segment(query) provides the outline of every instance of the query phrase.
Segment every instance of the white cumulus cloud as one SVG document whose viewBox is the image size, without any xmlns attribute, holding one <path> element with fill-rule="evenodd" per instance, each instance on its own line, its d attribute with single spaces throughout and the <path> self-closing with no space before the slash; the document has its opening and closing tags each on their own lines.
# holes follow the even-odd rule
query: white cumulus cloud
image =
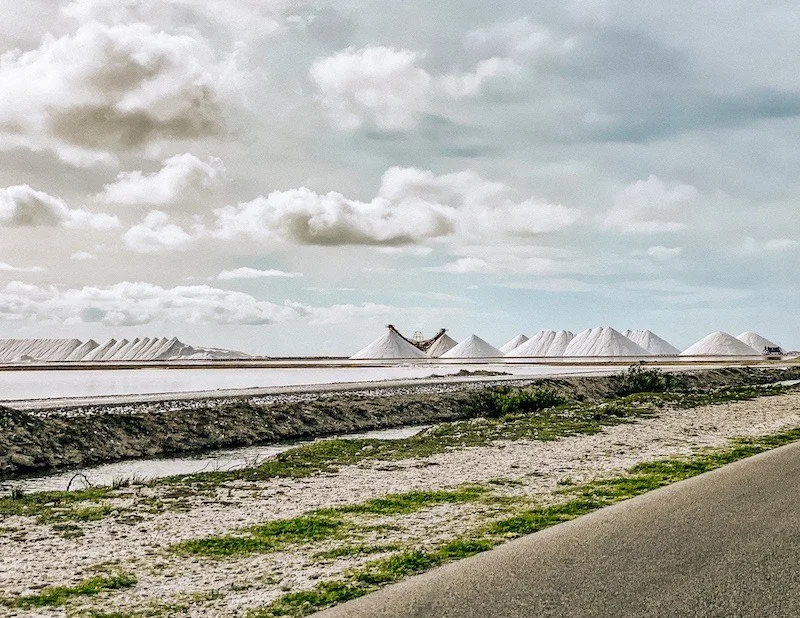
<svg viewBox="0 0 800 618">
<path fill-rule="evenodd" d="M 689 207 L 698 195 L 697 189 L 690 185 L 680 183 L 669 185 L 655 175 L 650 175 L 647 180 L 640 180 L 623 188 L 615 194 L 613 207 L 601 219 L 606 227 L 616 229 L 627 234 L 641 234 L 645 235 L 676 232 L 685 228 L 686 224 L 678 219 L 681 215 L 681 210 Z"/>
<path fill-rule="evenodd" d="M 385 172 L 377 196 L 368 202 L 351 199 L 337 192 L 320 194 L 305 188 L 274 192 L 246 203 L 217 209 L 214 236 L 227 239 L 242 235 L 263 240 L 278 240 L 311 245 L 408 245 L 457 235 L 464 238 L 523 237 L 560 230 L 572 224 L 581 216 L 578 210 L 532 198 L 517 201 L 506 184 L 486 180 L 470 170 L 438 176 L 427 170 L 394 167 Z"/>
<path fill-rule="evenodd" d="M 98 200 L 108 203 L 128 205 L 170 205 L 180 201 L 190 200 L 221 187 L 226 181 L 226 171 L 223 161 L 216 157 L 209 157 L 204 161 L 189 153 L 173 155 L 162 162 L 162 168 L 157 172 L 146 174 L 140 171 L 121 172 L 113 183 L 105 185 L 102 192 L 97 196 Z"/>
<path fill-rule="evenodd" d="M 256 279 L 261 278 L 298 278 L 303 277 L 303 273 L 292 272 L 288 272 L 276 269 L 268 269 L 264 270 L 247 267 L 241 267 L 236 269 L 221 271 L 216 278 L 220 280 Z"/>
<path fill-rule="evenodd" d="M 0 147 L 26 147 L 34 150 L 51 149 L 65 162 L 82 165 L 113 161 L 117 151 L 135 150 L 140 151 L 163 140 L 201 138 L 221 133 L 224 125 L 224 104 L 228 97 L 228 87 L 235 83 L 239 74 L 234 55 L 220 59 L 207 42 L 195 33 L 170 34 L 143 23 L 110 26 L 91 21 L 81 26 L 75 33 L 58 37 L 47 34 L 38 48 L 28 51 L 16 49 L 0 55 Z"/>
<path fill-rule="evenodd" d="M 61 226 L 73 229 L 91 229 L 106 230 L 121 227 L 117 217 L 103 213 L 96 213 L 83 209 L 72 209 L 61 199 L 34 189 L 27 185 L 18 185 L 0 189 L 0 226 L 13 227 L 46 227 Z"/>
<path fill-rule="evenodd" d="M 153 210 L 146 215 L 142 222 L 131 227 L 124 233 L 123 238 L 125 245 L 133 251 L 143 253 L 153 253 L 186 249 L 195 237 L 178 225 L 171 222 L 169 215 L 163 211 Z"/>
<path fill-rule="evenodd" d="M 359 49 L 348 48 L 332 56 L 317 60 L 310 70 L 310 76 L 317 86 L 320 101 L 338 127 L 344 130 L 353 130 L 367 124 L 383 130 L 401 130 L 411 128 L 415 123 L 419 113 L 426 110 L 433 80 L 428 72 L 416 65 L 420 55 L 414 52 L 381 46 L 370 46 Z"/>
<path fill-rule="evenodd" d="M 472 72 L 448 74 L 441 77 L 439 81 L 445 92 L 454 97 L 472 97 L 478 95 L 492 80 L 517 76 L 523 68 L 511 58 L 492 57 L 487 59 L 479 61 Z"/>
</svg>

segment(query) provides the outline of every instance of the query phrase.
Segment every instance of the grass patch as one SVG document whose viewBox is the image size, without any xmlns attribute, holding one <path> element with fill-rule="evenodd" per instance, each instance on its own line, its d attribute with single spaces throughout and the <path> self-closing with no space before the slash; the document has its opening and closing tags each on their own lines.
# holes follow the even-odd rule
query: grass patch
<svg viewBox="0 0 800 618">
<path fill-rule="evenodd" d="M 286 594 L 281 597 L 268 606 L 252 610 L 248 614 L 248 618 L 269 618 L 281 616 L 304 616 L 331 606 L 351 600 L 372 592 L 381 586 L 430 569 L 450 561 L 468 557 L 495 547 L 496 542 L 488 539 L 456 539 L 431 550 L 414 549 L 404 551 L 389 557 L 373 561 L 349 573 L 346 579 L 322 582 L 310 590 Z"/>
<path fill-rule="evenodd" d="M 90 578 L 73 587 L 61 586 L 48 587 L 36 594 L 0 599 L 0 603 L 9 607 L 24 609 L 39 607 L 50 607 L 61 606 L 74 597 L 93 596 L 105 591 L 129 588 L 138 583 L 134 575 L 122 573 L 105 576 L 101 575 Z"/>
<path fill-rule="evenodd" d="M 376 515 L 386 515 L 409 514 L 433 506 L 449 503 L 460 503 L 471 502 L 482 496 L 489 490 L 479 486 L 468 486 L 458 490 L 450 491 L 416 491 L 399 494 L 391 494 L 381 498 L 372 499 L 360 504 L 338 507 L 330 510 L 331 512 L 353 514 Z"/>
<path fill-rule="evenodd" d="M 280 616 L 305 616 L 316 611 L 357 598 L 366 594 L 372 590 L 344 581 L 337 580 L 321 583 L 311 590 L 292 593 L 284 595 L 267 607 L 252 610 L 247 614 L 248 618 L 268 618 Z"/>
<path fill-rule="evenodd" d="M 292 544 L 312 543 L 341 537 L 345 534 L 370 531 L 375 528 L 360 526 L 341 518 L 341 515 L 375 515 L 380 516 L 409 514 L 429 507 L 447 503 L 462 503 L 472 501 L 484 496 L 489 489 L 477 486 L 468 486 L 454 491 L 423 491 L 394 494 L 357 504 L 325 509 L 291 519 L 277 520 L 245 529 L 245 535 L 224 535 L 186 541 L 174 545 L 172 549 L 180 553 L 219 557 L 226 557 L 276 551 Z"/>
<path fill-rule="evenodd" d="M 36 517 L 38 523 L 45 524 L 68 521 L 77 521 L 84 522 L 98 520 L 112 512 L 113 508 L 109 505 L 81 506 L 81 503 L 92 502 L 96 503 L 112 497 L 112 488 L 90 488 L 85 490 L 67 491 L 52 491 L 20 494 L 16 497 L 10 497 L 0 498 L 0 517 L 20 516 L 31 517 Z"/>
<path fill-rule="evenodd" d="M 339 537 L 352 527 L 341 519 L 316 515 L 306 515 L 289 519 L 277 520 L 246 529 L 248 536 L 240 536 L 228 535 L 185 541 L 172 546 L 172 550 L 182 553 L 218 557 L 224 557 L 272 552 L 292 544 L 311 543 Z"/>
<path fill-rule="evenodd" d="M 405 547 L 398 543 L 390 543 L 392 544 L 374 545 L 347 545 L 315 553 L 313 557 L 317 559 L 330 560 L 334 560 L 339 558 L 364 556 L 373 554 L 393 552 L 401 550 Z"/>
</svg>

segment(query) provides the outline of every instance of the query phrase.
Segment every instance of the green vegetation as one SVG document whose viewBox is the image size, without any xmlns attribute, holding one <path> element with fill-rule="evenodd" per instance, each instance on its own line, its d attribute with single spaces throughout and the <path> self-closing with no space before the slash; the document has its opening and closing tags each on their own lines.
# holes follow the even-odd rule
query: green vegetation
<svg viewBox="0 0 800 618">
<path fill-rule="evenodd" d="M 782 433 L 756 438 L 735 440 L 730 447 L 712 450 L 689 458 L 671 458 L 638 464 L 629 469 L 625 476 L 599 480 L 582 485 L 562 489 L 559 493 L 573 496 L 571 500 L 558 504 L 525 511 L 512 517 L 495 522 L 487 529 L 490 534 L 506 536 L 518 536 L 532 533 L 555 524 L 570 520 L 603 507 L 712 470 L 733 462 L 800 440 L 800 427 Z"/>
<path fill-rule="evenodd" d="M 381 553 L 395 552 L 404 549 L 403 545 L 399 543 L 392 543 L 381 545 L 347 545 L 315 553 L 313 557 L 317 559 L 328 560 L 334 560 L 340 558 L 362 556 Z"/>
<path fill-rule="evenodd" d="M 339 513 L 381 515 L 409 514 L 425 508 L 447 503 L 461 503 L 473 501 L 488 491 L 486 488 L 477 486 L 468 486 L 454 491 L 416 491 L 399 494 L 391 494 L 381 498 L 369 500 L 364 503 L 339 507 L 330 511 Z"/>
<path fill-rule="evenodd" d="M 697 475 L 750 456 L 800 440 L 800 427 L 781 433 L 762 437 L 736 440 L 729 447 L 710 450 L 693 457 L 664 459 L 636 465 L 620 476 L 579 485 L 564 483 L 558 493 L 568 498 L 560 503 L 524 510 L 512 516 L 498 520 L 475 532 L 471 537 L 456 539 L 431 548 L 405 548 L 392 555 L 370 562 L 346 574 L 342 579 L 320 583 L 311 590 L 286 594 L 265 607 L 249 612 L 249 618 L 269 618 L 279 616 L 303 616 L 364 595 L 382 586 L 425 571 L 445 563 L 467 557 L 491 549 L 508 538 L 533 533 L 553 525 L 568 521 L 606 506 Z M 364 555 L 370 552 L 353 550 L 339 555 Z"/>
<path fill-rule="evenodd" d="M 249 536 L 238 536 L 228 535 L 185 541 L 171 547 L 177 552 L 217 557 L 223 557 L 276 551 L 291 544 L 316 542 L 339 537 L 351 527 L 343 521 L 338 519 L 316 515 L 307 515 L 289 519 L 277 520 L 249 528 L 245 531 Z"/>
<path fill-rule="evenodd" d="M 468 486 L 452 491 L 409 492 L 402 494 L 392 494 L 362 503 L 318 511 L 295 518 L 272 521 L 245 529 L 242 535 L 225 535 L 185 541 L 171 547 L 176 552 L 216 557 L 224 557 L 277 551 L 291 544 L 312 543 L 374 530 L 341 518 L 341 515 L 392 515 L 409 514 L 425 508 L 447 503 L 462 503 L 476 500 L 487 492 L 486 487 Z"/>
<path fill-rule="evenodd" d="M 47 524 L 68 521 L 77 521 L 84 522 L 97 520 L 114 511 L 109 505 L 103 504 L 92 506 L 81 505 L 81 503 L 97 503 L 105 499 L 112 498 L 112 488 L 90 488 L 85 490 L 37 492 L 28 494 L 24 493 L 0 499 L 0 517 L 16 516 L 25 516 L 36 517 L 39 524 Z"/>
<path fill-rule="evenodd" d="M 666 374 L 657 369 L 650 369 L 637 365 L 633 365 L 621 375 L 621 383 L 618 389 L 618 394 L 623 395 L 629 395 L 639 393 L 657 393 L 666 392 L 677 383 L 677 379 L 671 374 Z"/>
<path fill-rule="evenodd" d="M 497 543 L 487 539 L 458 539 L 443 544 L 431 550 L 406 550 L 389 557 L 370 562 L 363 567 L 349 573 L 347 579 L 323 582 L 309 590 L 284 595 L 268 606 L 248 612 L 248 618 L 270 618 L 280 616 L 305 616 L 316 611 L 363 596 L 383 585 L 400 580 L 408 576 L 429 570 L 444 563 L 468 557 L 492 548 Z"/>
<path fill-rule="evenodd" d="M 549 408 L 553 408 L 566 404 L 566 399 L 557 394 L 554 390 L 547 388 L 532 390 L 501 388 L 488 392 L 487 397 L 486 408 L 484 415 L 489 418 L 503 418 L 511 415 L 532 414 Z"/>
<path fill-rule="evenodd" d="M 94 596 L 104 591 L 128 588 L 133 586 L 138 582 L 132 574 L 119 573 L 117 574 L 96 576 L 88 579 L 72 587 L 61 586 L 45 588 L 36 594 L 21 596 L 13 598 L 0 598 L 0 604 L 15 608 L 28 609 L 36 607 L 63 606 L 70 598 L 85 596 Z"/>
<path fill-rule="evenodd" d="M 341 581 L 327 581 L 319 584 L 312 590 L 286 594 L 267 607 L 252 610 L 247 614 L 248 618 L 267 618 L 279 616 L 305 616 L 313 612 L 360 597 L 368 593 L 371 589 Z"/>
</svg>

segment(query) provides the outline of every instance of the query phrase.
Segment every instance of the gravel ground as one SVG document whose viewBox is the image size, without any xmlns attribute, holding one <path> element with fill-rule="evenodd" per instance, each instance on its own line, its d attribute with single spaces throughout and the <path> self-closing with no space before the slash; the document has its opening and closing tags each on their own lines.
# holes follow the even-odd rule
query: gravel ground
<svg viewBox="0 0 800 618">
<path fill-rule="evenodd" d="M 238 616 L 287 592 L 305 589 L 376 557 L 376 555 L 325 560 L 313 554 L 336 544 L 329 542 L 282 552 L 221 560 L 177 555 L 164 549 L 177 541 L 220 534 L 269 520 L 296 516 L 314 509 L 356 503 L 393 492 L 452 488 L 467 483 L 485 484 L 495 479 L 509 479 L 517 483 L 497 488 L 500 495 L 524 495 L 542 502 L 551 501 L 554 490 L 565 480 L 580 482 L 618 473 L 640 462 L 726 444 L 731 438 L 772 433 L 800 426 L 800 392 L 746 401 L 684 410 L 663 410 L 657 417 L 610 427 L 594 435 L 570 437 L 551 442 L 516 441 L 458 450 L 419 459 L 391 462 L 371 461 L 307 478 L 243 484 L 221 490 L 217 496 L 197 495 L 184 500 L 182 509 L 147 514 L 142 499 L 164 499 L 169 487 L 136 488 L 113 502 L 117 509 L 134 509 L 143 519 L 135 523 L 123 523 L 126 518 L 112 516 L 83 525 L 85 536 L 69 539 L 29 518 L 11 517 L 0 523 L 0 595 L 28 594 L 49 585 L 71 585 L 96 573 L 99 564 L 134 573 L 140 581 L 135 587 L 77 602 L 72 611 L 83 602 L 106 610 L 134 610 L 171 603 L 182 605 L 165 615 L 208 616 Z M 369 522 L 393 524 L 396 528 L 377 530 L 357 542 L 371 544 L 431 542 L 454 537 L 492 517 L 494 507 L 490 504 L 474 502 L 439 506 L 408 515 L 374 519 Z M 25 611 L 0 607 L 0 616 L 68 615 L 64 609 Z M 140 505 L 134 506 L 133 491 Z"/>
</svg>

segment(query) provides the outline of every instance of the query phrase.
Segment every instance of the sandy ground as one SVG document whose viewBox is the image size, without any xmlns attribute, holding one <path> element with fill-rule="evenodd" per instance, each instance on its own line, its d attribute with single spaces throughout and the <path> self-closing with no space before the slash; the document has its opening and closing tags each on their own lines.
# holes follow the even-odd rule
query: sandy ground
<svg viewBox="0 0 800 618">
<path fill-rule="evenodd" d="M 137 488 L 114 502 L 124 516 L 128 507 L 144 518 L 137 523 L 122 523 L 130 518 L 113 516 L 82 525 L 86 536 L 65 540 L 49 526 L 36 524 L 33 519 L 12 517 L 0 522 L 0 596 L 30 593 L 49 585 L 72 585 L 97 573 L 98 568 L 112 567 L 135 574 L 140 582 L 133 588 L 82 600 L 71 606 L 72 612 L 82 604 L 110 610 L 133 610 L 173 603 L 183 606 L 167 615 L 206 616 L 239 616 L 290 591 L 306 589 L 377 556 L 325 559 L 314 556 L 318 551 L 344 543 L 331 541 L 288 551 L 223 560 L 179 556 L 165 549 L 177 541 L 220 534 L 273 519 L 296 516 L 318 508 L 357 503 L 389 493 L 423 489 L 448 489 L 467 483 L 482 483 L 505 478 L 519 483 L 498 488 L 499 495 L 524 495 L 542 503 L 550 500 L 560 481 L 580 482 L 617 473 L 637 463 L 726 444 L 733 437 L 773 433 L 800 426 L 800 393 L 794 392 L 778 396 L 686 410 L 665 410 L 657 417 L 608 428 L 595 435 L 566 438 L 551 442 L 506 442 L 484 447 L 467 448 L 421 459 L 390 462 L 373 461 L 342 468 L 339 472 L 295 480 L 283 479 L 222 489 L 216 498 L 200 495 L 189 498 L 185 510 L 146 514 L 142 505 L 133 507 L 133 492 L 138 492 L 138 498 L 163 498 L 168 488 Z M 439 506 L 408 515 L 370 519 L 369 524 L 392 524 L 394 529 L 381 529 L 351 542 L 368 544 L 425 543 L 455 537 L 497 515 L 492 504 L 468 503 Z M 0 616 L 71 615 L 64 609 L 25 611 L 0 607 Z"/>
</svg>

